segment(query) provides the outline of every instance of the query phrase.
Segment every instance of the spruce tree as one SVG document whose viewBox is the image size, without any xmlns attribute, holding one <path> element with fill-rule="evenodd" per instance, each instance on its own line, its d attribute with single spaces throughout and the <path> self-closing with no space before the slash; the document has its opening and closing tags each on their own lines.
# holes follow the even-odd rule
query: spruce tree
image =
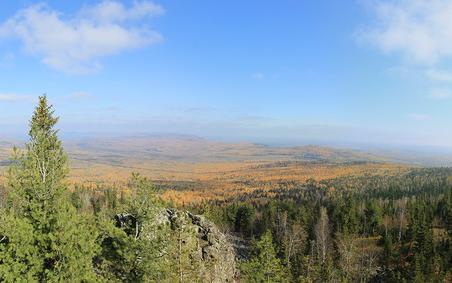
<svg viewBox="0 0 452 283">
<path fill-rule="evenodd" d="M 170 232 L 168 227 L 162 223 L 162 204 L 160 199 L 156 196 L 155 188 L 147 178 L 141 177 L 138 173 L 133 173 L 129 181 L 128 187 L 132 194 L 122 209 L 126 212 L 116 215 L 116 225 L 108 221 L 103 223 L 100 227 L 101 233 L 103 237 L 101 254 L 98 260 L 96 267 L 103 276 L 110 282 L 166 282 L 168 276 L 171 268 L 176 269 L 175 265 L 169 255 L 169 248 Z"/>
<path fill-rule="evenodd" d="M 270 231 L 267 231 L 261 236 L 260 240 L 256 242 L 255 246 L 258 254 L 248 262 L 244 262 L 241 266 L 242 276 L 241 276 L 244 282 L 285 282 L 289 281 L 279 258 L 276 257 L 276 253 L 273 244 L 272 235 Z"/>
<path fill-rule="evenodd" d="M 46 96 L 41 96 L 30 123 L 29 139 L 24 152 L 15 151 L 14 161 L 8 172 L 9 206 L 6 215 L 0 219 L 0 239 L 4 239 L 0 244 L 0 281 L 9 281 L 26 279 L 26 281 L 55 282 L 68 281 L 72 282 L 89 281 L 95 280 L 95 274 L 92 265 L 93 258 L 98 249 L 96 242 L 97 235 L 92 225 L 89 225 L 88 220 L 76 213 L 76 209 L 70 204 L 67 192 L 68 188 L 65 181 L 68 171 L 68 160 L 58 136 L 55 127 L 58 120 L 51 105 L 48 104 Z"/>
</svg>

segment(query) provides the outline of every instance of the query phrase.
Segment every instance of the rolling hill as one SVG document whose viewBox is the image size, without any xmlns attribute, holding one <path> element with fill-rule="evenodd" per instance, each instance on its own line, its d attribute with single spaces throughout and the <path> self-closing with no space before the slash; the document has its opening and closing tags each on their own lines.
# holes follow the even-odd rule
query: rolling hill
<svg viewBox="0 0 452 283">
<path fill-rule="evenodd" d="M 66 140 L 65 147 L 69 155 L 71 163 L 70 183 L 95 187 L 100 184 L 121 187 L 126 183 L 132 172 L 138 172 L 152 179 L 160 188 L 164 188 L 167 197 L 181 201 L 192 200 L 200 200 L 213 197 L 222 198 L 233 194 L 249 192 L 258 189 L 268 189 L 276 186 L 285 187 L 292 187 L 309 179 L 320 180 L 353 174 L 379 174 L 404 170 L 405 166 L 390 163 L 390 159 L 360 151 L 310 145 L 306 146 L 280 147 L 249 143 L 233 143 L 213 141 L 191 136 L 173 135 L 148 135 L 144 136 L 72 139 Z M 0 144 L 0 167 L 4 171 L 9 161 L 12 146 L 18 141 L 8 141 Z"/>
</svg>

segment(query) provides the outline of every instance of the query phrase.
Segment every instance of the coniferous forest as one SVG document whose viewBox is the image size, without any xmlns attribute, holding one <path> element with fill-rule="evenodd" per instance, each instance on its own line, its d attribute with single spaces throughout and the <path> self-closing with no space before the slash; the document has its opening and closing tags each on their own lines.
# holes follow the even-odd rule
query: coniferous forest
<svg viewBox="0 0 452 283">
<path fill-rule="evenodd" d="M 318 184 L 311 182 L 299 188 L 286 191 L 257 192 L 251 195 L 224 202 L 216 202 L 197 207 L 199 211 L 207 214 L 225 229 L 250 240 L 250 247 L 243 249 L 239 255 L 244 258 L 240 261 L 241 278 L 246 282 L 449 282 L 451 278 L 452 264 L 451 237 L 452 202 L 451 177 L 452 171 L 446 167 L 436 169 L 416 169 L 404 175 L 385 177 L 349 177 L 336 179 Z"/>
<path fill-rule="evenodd" d="M 58 135 L 57 124 L 58 120 L 44 95 L 40 100 L 30 121 L 29 139 L 24 148 L 14 150 L 5 185 L 1 189 L 0 234 L 0 281 L 5 282 L 289 282 L 452 282 L 452 168 L 415 168 L 401 174 L 348 176 L 318 182 L 311 180 L 290 189 L 278 188 L 267 190 L 258 190 L 226 199 L 179 205 L 163 201 L 159 190 L 146 178 L 134 173 L 130 178 L 128 189 L 119 191 L 113 188 L 100 186 L 94 189 L 68 185 L 69 162 Z M 193 253 L 199 246 L 194 230 L 184 223 L 185 216 L 191 223 L 209 221 L 210 231 L 221 230 L 234 250 L 232 263 L 233 277 L 218 279 L 221 255 L 205 264 Z M 166 226 L 161 214 L 164 210 L 172 220 Z M 194 213 L 183 214 L 182 210 Z"/>
<path fill-rule="evenodd" d="M 324 283 L 452 283 L 452 0 L 255 0 L 193 1 L 125 0 L 34 0 L 0 1 L 0 96 L 0 282 L 63 283 Z"/>
</svg>

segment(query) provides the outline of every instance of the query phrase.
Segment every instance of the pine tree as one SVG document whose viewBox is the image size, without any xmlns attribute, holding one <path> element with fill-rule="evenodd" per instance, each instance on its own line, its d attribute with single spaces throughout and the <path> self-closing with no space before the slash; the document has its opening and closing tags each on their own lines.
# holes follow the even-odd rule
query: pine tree
<svg viewBox="0 0 452 283">
<path fill-rule="evenodd" d="M 369 236 L 370 235 L 374 235 L 378 231 L 377 230 L 381 225 L 383 221 L 382 216 L 381 209 L 377 202 L 376 201 L 372 201 L 368 203 L 364 212 L 365 213 L 366 223 Z"/>
<path fill-rule="evenodd" d="M 157 197 L 155 193 L 155 188 L 150 181 L 136 173 L 132 173 L 128 186 L 132 193 L 132 198 L 128 200 L 123 208 L 125 213 L 121 214 L 121 219 L 117 218 L 118 223 L 114 224 L 108 221 L 104 221 L 100 228 L 103 240 L 102 243 L 102 251 L 96 266 L 100 273 L 110 282 L 146 282 L 163 281 L 168 277 L 170 265 L 170 249 L 169 245 L 170 235 L 168 227 L 162 224 L 159 215 L 162 209 L 161 202 Z"/>
<path fill-rule="evenodd" d="M 68 170 L 68 162 L 61 143 L 57 136 L 58 131 L 54 128 L 59 119 L 55 116 L 52 106 L 48 104 L 46 96 L 42 96 L 30 122 L 29 140 L 25 148 L 25 152 L 20 153 L 16 148 L 13 164 L 8 171 L 9 207 L 6 216 L 1 219 L 0 228 L 1 241 L 0 246 L 0 281 L 11 281 L 7 279 L 21 280 L 54 282 L 61 281 L 90 281 L 96 278 L 92 265 L 93 258 L 98 249 L 96 243 L 97 233 L 84 217 L 78 215 L 75 208 L 69 202 L 65 180 Z"/>
<path fill-rule="evenodd" d="M 280 259 L 276 257 L 276 253 L 274 248 L 273 243 L 271 232 L 267 231 L 261 236 L 260 240 L 256 242 L 257 255 L 249 261 L 242 264 L 241 268 L 242 272 L 242 277 L 244 282 L 284 282 L 288 281 L 287 275 L 284 272 Z"/>
</svg>

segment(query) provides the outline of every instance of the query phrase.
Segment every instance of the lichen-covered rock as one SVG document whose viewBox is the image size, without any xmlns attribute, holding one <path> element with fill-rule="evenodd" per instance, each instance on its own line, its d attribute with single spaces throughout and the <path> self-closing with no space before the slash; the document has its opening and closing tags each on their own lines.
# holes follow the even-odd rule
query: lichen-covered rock
<svg viewBox="0 0 452 283">
<path fill-rule="evenodd" d="M 235 282 L 236 274 L 236 264 L 234 248 L 225 234 L 220 231 L 214 224 L 207 220 L 202 216 L 192 214 L 188 212 L 171 209 L 163 209 L 153 224 L 154 225 L 168 225 L 175 235 L 181 230 L 188 231 L 181 237 L 187 237 L 181 240 L 190 244 L 191 249 L 190 256 L 194 262 L 193 265 L 200 279 L 204 282 Z M 115 218 L 118 227 L 133 227 L 137 225 L 141 225 L 146 226 L 146 223 L 138 224 L 131 214 L 118 214 Z M 146 237 L 150 236 L 142 234 Z"/>
<path fill-rule="evenodd" d="M 207 220 L 202 216 L 192 214 L 188 212 L 184 212 L 171 209 L 167 209 L 163 214 L 171 225 L 175 223 L 183 223 L 193 228 L 195 232 L 197 244 L 197 250 L 193 251 L 194 254 L 198 255 L 200 272 L 205 282 L 235 282 L 236 266 L 234 249 L 232 245 L 228 240 L 226 235 L 220 231 L 214 224 Z"/>
</svg>

